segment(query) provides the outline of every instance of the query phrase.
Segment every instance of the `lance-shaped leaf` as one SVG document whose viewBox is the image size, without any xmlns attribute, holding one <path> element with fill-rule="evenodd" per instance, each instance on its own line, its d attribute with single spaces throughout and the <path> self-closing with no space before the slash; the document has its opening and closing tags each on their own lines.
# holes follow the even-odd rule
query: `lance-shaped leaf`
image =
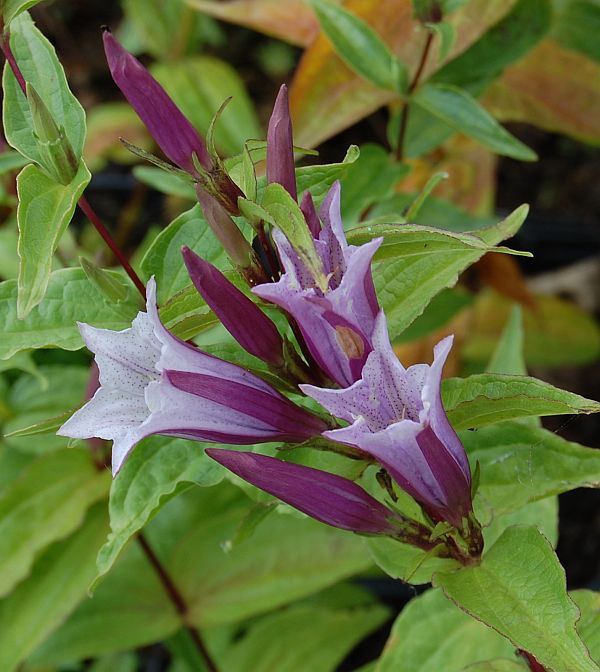
<svg viewBox="0 0 600 672">
<path fill-rule="evenodd" d="M 334 474 L 255 453 L 221 449 L 206 449 L 209 456 L 243 479 L 273 495 L 310 516 L 331 526 L 365 534 L 378 534 L 391 535 L 398 530 L 390 519 L 395 515 L 352 481 Z"/>
<path fill-rule="evenodd" d="M 275 366 L 281 366 L 283 362 L 283 341 L 274 323 L 246 296 L 229 281 L 217 268 L 194 253 L 188 247 L 184 247 L 182 252 L 186 266 L 193 284 L 230 333 L 247 352 Z"/>
<path fill-rule="evenodd" d="M 138 60 L 126 51 L 107 29 L 103 35 L 106 56 L 113 79 L 142 120 L 166 156 L 174 163 L 190 173 L 196 173 L 192 158 L 195 153 L 204 168 L 211 168 L 212 162 L 207 151 L 204 141 L 161 86 Z"/>
<path fill-rule="evenodd" d="M 83 162 L 72 182 L 64 185 L 56 181 L 35 165 L 30 165 L 24 168 L 17 178 L 17 187 L 19 199 L 17 214 L 19 233 L 18 251 L 20 260 L 19 268 L 17 312 L 19 319 L 25 318 L 44 298 L 50 277 L 53 255 L 63 234 L 71 220 L 78 200 L 92 177 Z"/>
<path fill-rule="evenodd" d="M 266 167 L 267 183 L 278 183 L 286 189 L 293 199 L 297 200 L 297 193 L 294 160 L 292 126 L 289 112 L 288 91 L 286 86 L 282 85 L 278 94 L 268 126 Z"/>
<path fill-rule="evenodd" d="M 509 527 L 484 556 L 480 565 L 465 568 L 453 573 L 436 573 L 433 580 L 460 608 L 508 638 L 516 647 L 532 654 L 545 668 L 554 672 L 597 672 L 598 668 L 576 631 L 575 624 L 579 617 L 579 610 L 567 595 L 564 571 L 549 543 L 537 529 L 530 527 Z"/>
<path fill-rule="evenodd" d="M 349 66 L 363 77 L 377 86 L 398 92 L 406 89 L 408 82 L 408 74 L 405 66 L 390 50 L 375 30 L 353 13 L 328 0 L 308 0 L 308 4 L 315 10 L 322 30 L 331 41 L 336 51 Z"/>
</svg>

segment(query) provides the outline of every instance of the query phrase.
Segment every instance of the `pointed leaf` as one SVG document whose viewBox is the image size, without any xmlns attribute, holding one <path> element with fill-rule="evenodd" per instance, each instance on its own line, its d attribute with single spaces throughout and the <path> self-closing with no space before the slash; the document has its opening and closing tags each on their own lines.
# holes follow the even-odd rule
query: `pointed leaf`
<svg viewBox="0 0 600 672">
<path fill-rule="evenodd" d="M 86 598 L 87 587 L 95 571 L 95 555 L 107 532 L 107 519 L 105 503 L 99 503 L 89 511 L 81 528 L 70 537 L 49 547 L 37 560 L 28 579 L 21 583 L 10 595 L 0 602 L 0 668 L 5 672 L 12 672 L 42 642 L 58 627 L 81 600 Z"/>
<path fill-rule="evenodd" d="M 414 102 L 438 118 L 449 126 L 462 133 L 477 140 L 496 153 L 525 161 L 534 161 L 537 157 L 534 152 L 504 129 L 496 121 L 467 91 L 451 85 L 443 84 L 426 84 L 417 90 L 413 98 Z"/>
<path fill-rule="evenodd" d="M 36 557 L 47 545 L 65 537 L 79 527 L 89 506 L 106 495 L 109 482 L 108 472 L 98 472 L 87 451 L 68 449 L 44 456 L 31 463 L 14 483 L 1 494 L 0 502 L 0 596 L 6 595 L 21 580 L 27 576 Z"/>
<path fill-rule="evenodd" d="M 43 299 L 49 282 L 53 255 L 64 232 L 72 218 L 77 202 L 92 177 L 82 162 L 77 174 L 71 183 L 64 185 L 56 182 L 35 165 L 28 165 L 17 177 L 17 186 L 19 201 L 17 216 L 19 231 L 18 251 L 20 259 L 18 286 L 17 314 L 19 319 L 25 318 Z"/>
<path fill-rule="evenodd" d="M 62 66 L 59 61 L 52 45 L 36 27 L 28 14 L 22 14 L 11 24 L 10 37 L 11 49 L 26 81 L 32 84 L 46 105 L 58 126 L 63 128 L 77 158 L 81 158 L 85 136 L 85 114 L 81 105 L 69 89 Z M 4 99 L 3 104 L 4 130 L 8 143 L 31 160 L 39 164 L 43 163 L 37 141 L 33 134 L 33 124 L 29 104 L 9 67 L 5 64 L 3 82 Z"/>
<path fill-rule="evenodd" d="M 496 374 L 478 374 L 463 378 L 453 378 L 445 380 L 442 385 L 444 406 L 455 429 L 474 428 L 521 417 L 556 415 L 600 412 L 600 403 L 585 398 L 567 391 L 556 388 L 548 383 L 526 376 L 520 376 Z"/>
<path fill-rule="evenodd" d="M 118 476 L 111 484 L 109 505 L 111 532 L 106 542 L 99 552 L 97 562 L 99 577 L 107 573 L 130 538 L 145 525 L 156 512 L 172 497 L 191 483 L 204 487 L 216 484 L 223 477 L 223 470 L 205 455 L 203 445 L 197 442 L 155 436 L 143 441 L 129 457 Z"/>
<path fill-rule="evenodd" d="M 515 304 L 485 372 L 489 373 L 523 375 L 527 373 L 523 354 L 524 344 L 523 324 L 521 308 Z"/>
<path fill-rule="evenodd" d="M 513 527 L 508 529 L 485 555 L 480 565 L 464 568 L 452 574 L 439 572 L 434 575 L 434 585 L 441 587 L 446 595 L 462 609 L 509 639 L 516 647 L 532 654 L 544 666 L 553 672 L 597 672 L 597 667 L 577 633 L 575 624 L 579 617 L 578 609 L 567 595 L 564 571 L 548 541 L 533 527 Z"/>
</svg>

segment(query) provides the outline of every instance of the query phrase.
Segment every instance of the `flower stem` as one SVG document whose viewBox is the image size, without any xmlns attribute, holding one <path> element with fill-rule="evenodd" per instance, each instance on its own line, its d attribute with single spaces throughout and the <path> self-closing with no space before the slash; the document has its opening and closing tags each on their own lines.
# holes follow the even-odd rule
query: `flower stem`
<svg viewBox="0 0 600 672">
<path fill-rule="evenodd" d="M 137 274 L 106 228 L 85 197 L 82 195 L 78 202 L 78 206 L 88 218 L 121 265 L 136 287 L 145 301 L 146 298 L 145 287 Z M 0 47 L 24 95 L 26 96 L 26 81 L 18 65 L 10 47 L 10 38 L 7 31 L 0 39 Z"/>
<path fill-rule="evenodd" d="M 168 572 L 154 552 L 145 536 L 140 531 L 137 536 L 138 542 L 146 557 L 154 569 L 170 600 L 178 613 L 182 618 L 194 644 L 206 666 L 209 672 L 218 672 L 218 669 L 209 652 L 204 642 L 198 629 L 186 622 L 188 611 L 188 607 L 183 597 L 176 586 Z"/>
<path fill-rule="evenodd" d="M 407 130 L 410 108 L 410 100 L 404 103 L 401 114 L 398 141 L 396 149 L 396 158 L 399 162 L 403 160 L 405 139 Z M 412 81 L 409 86 L 407 93 L 409 97 L 414 91 L 418 85 L 428 58 L 434 38 L 434 33 L 429 31 L 422 54 L 420 62 Z"/>
</svg>

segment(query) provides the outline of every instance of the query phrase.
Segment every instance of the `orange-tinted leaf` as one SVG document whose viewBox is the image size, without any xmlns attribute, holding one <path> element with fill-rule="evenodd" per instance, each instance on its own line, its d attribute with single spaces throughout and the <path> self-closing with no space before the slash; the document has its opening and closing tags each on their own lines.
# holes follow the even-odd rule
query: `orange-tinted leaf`
<svg viewBox="0 0 600 672">
<path fill-rule="evenodd" d="M 600 144 L 600 64 L 578 52 L 568 50 L 552 39 L 546 39 L 521 61 L 508 68 L 500 80 L 493 85 L 483 101 L 486 107 L 501 120 L 523 121 L 551 131 L 559 132 L 593 144 Z"/>
<path fill-rule="evenodd" d="M 394 94 L 377 88 L 358 76 L 339 59 L 326 37 L 320 35 L 304 55 L 293 79 L 290 95 L 296 140 L 300 146 L 313 147 L 367 115 L 394 98 Z M 343 5 L 371 25 L 407 66 L 411 74 L 417 69 L 428 31 L 413 19 L 413 10 L 411 0 L 347 0 Z M 456 39 L 449 59 L 460 53 L 481 36 L 489 27 L 510 10 L 516 0 L 471 0 L 447 19 L 456 29 Z M 425 75 L 440 67 L 438 55 L 439 46 L 437 42 L 429 59 Z"/>
<path fill-rule="evenodd" d="M 244 26 L 271 35 L 300 46 L 308 46 L 313 40 L 318 32 L 318 23 L 311 9 L 301 0 L 233 0 L 226 2 L 211 0 L 187 0 L 189 5 L 216 18 Z"/>
</svg>

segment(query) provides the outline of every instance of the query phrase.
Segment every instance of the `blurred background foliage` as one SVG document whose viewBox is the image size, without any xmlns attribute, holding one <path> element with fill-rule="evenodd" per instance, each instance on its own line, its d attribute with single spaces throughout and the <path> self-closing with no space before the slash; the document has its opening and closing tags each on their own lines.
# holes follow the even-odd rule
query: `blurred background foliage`
<svg viewBox="0 0 600 672">
<path fill-rule="evenodd" d="M 267 119 L 280 83 L 289 82 L 296 145 L 319 151 L 318 162 L 341 162 L 349 145 L 359 145 L 361 156 L 342 173 L 344 222 L 350 229 L 364 219 L 404 212 L 434 173 L 446 173 L 417 215 L 416 222 L 462 233 L 493 223 L 523 202 L 532 203 L 531 216 L 510 246 L 534 252 L 534 259 L 487 254 L 460 276 L 456 287 L 443 290 L 395 341 L 404 364 L 427 360 L 439 337 L 453 331 L 458 338 L 447 373 L 453 375 L 484 371 L 515 304 L 522 306 L 524 358 L 529 373 L 593 399 L 599 397 L 600 309 L 600 192 L 596 186 L 600 164 L 600 7 L 597 0 L 445 0 L 448 28 L 436 34 L 421 80 L 463 88 L 539 156 L 535 163 L 500 156 L 471 136 L 468 119 L 461 127 L 413 103 L 402 148 L 397 148 L 403 107 L 399 97 L 364 80 L 337 55 L 308 4 L 300 0 L 87 0 L 56 0 L 35 5 L 31 16 L 56 48 L 73 91 L 86 110 L 88 130 L 84 156 L 94 176 L 87 193 L 142 273 L 157 266 L 146 254 L 151 245 L 166 274 L 188 230 L 185 218 L 166 226 L 194 204 L 189 186 L 140 161 L 120 145 L 119 137 L 152 152 L 154 143 L 110 80 L 101 45 L 99 25 L 110 24 L 128 49 L 140 56 L 202 134 L 225 98 L 233 96 L 217 127 L 216 142 L 224 158 L 240 153 L 247 138 L 264 139 Z M 250 498 L 227 482 L 215 487 L 224 475 L 190 444 L 156 437 L 147 441 L 143 461 L 132 457 L 122 491 L 113 485 L 110 502 L 112 534 L 106 547 L 108 475 L 97 472 L 83 453 L 49 432 L 32 437 L 7 436 L 0 442 L 0 669 L 47 670 L 202 670 L 173 608 L 136 545 L 125 542 L 143 526 L 191 605 L 190 622 L 202 628 L 224 671 L 232 672 L 352 670 L 378 656 L 396 611 L 413 593 L 381 580 L 361 540 L 281 512 L 264 497 Z M 0 362 L 0 425 L 4 435 L 45 420 L 81 403 L 89 375 L 89 359 L 83 351 L 26 350 Z M 600 523 L 597 492 L 577 490 L 562 497 L 558 550 L 571 588 L 599 587 Z M 370 24 L 415 75 L 428 34 L 409 0 L 346 0 L 342 4 Z M 15 174 L 24 163 L 13 151 L 0 154 L 0 280 L 18 277 Z M 106 265 L 112 262 L 87 223 L 78 220 L 60 240 L 53 268 L 77 266 L 80 254 Z M 458 670 L 472 661 L 480 644 L 506 654 L 501 639 L 473 624 L 469 638 L 459 637 L 439 669 Z M 564 437 L 594 446 L 599 434 L 598 417 L 544 422 Z M 391 670 L 395 656 L 410 656 L 419 671 L 432 654 L 425 630 L 415 634 L 413 651 L 398 653 L 391 642 L 376 670 Z M 88 601 L 85 592 L 96 575 L 96 556 L 101 547 L 100 573 L 116 564 Z M 465 617 L 446 603 L 448 628 L 460 631 Z M 535 514 L 555 525 L 555 504 Z M 25 508 L 18 504 L 27 488 L 32 492 Z M 167 454 L 172 473 L 158 467 Z M 204 342 L 224 340 L 210 331 Z M 308 154 L 301 165 L 318 161 Z"/>
</svg>

